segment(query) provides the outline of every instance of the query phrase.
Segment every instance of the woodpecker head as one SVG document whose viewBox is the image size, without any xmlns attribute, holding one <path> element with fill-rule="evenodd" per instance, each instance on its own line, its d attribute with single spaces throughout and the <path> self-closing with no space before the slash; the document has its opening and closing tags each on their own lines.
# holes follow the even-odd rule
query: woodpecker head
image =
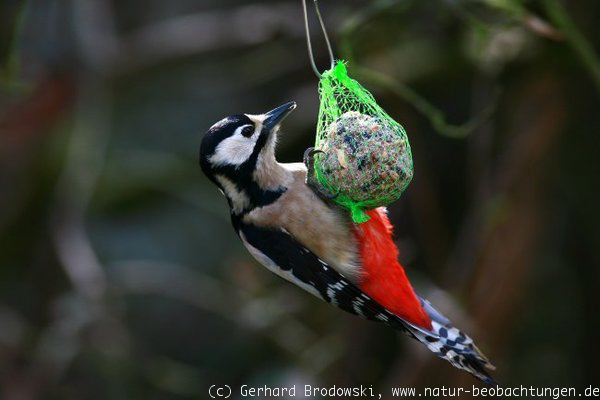
<svg viewBox="0 0 600 400">
<path fill-rule="evenodd" d="M 247 114 L 234 115 L 223 119 L 212 126 L 205 135 L 200 146 L 199 159 L 201 167 L 206 176 L 218 186 L 228 199 L 232 212 L 240 214 L 253 208 L 267 204 L 285 191 L 284 182 L 279 180 L 279 165 L 275 158 L 275 148 L 277 135 L 281 121 L 296 108 L 296 102 L 289 102 L 264 114 L 257 115 Z"/>
</svg>

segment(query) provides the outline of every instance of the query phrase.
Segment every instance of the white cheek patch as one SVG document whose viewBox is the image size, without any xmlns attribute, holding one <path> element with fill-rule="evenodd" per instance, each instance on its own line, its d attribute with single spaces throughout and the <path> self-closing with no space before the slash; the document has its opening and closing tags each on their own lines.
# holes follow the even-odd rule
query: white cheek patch
<svg viewBox="0 0 600 400">
<path fill-rule="evenodd" d="M 239 166 L 248 160 L 252 154 L 260 133 L 262 125 L 257 126 L 252 136 L 250 137 L 246 137 L 241 134 L 242 129 L 248 125 L 246 125 L 236 129 L 236 131 L 229 137 L 225 139 L 216 147 L 215 152 L 210 158 L 209 161 L 214 165 L 234 165 Z"/>
<path fill-rule="evenodd" d="M 224 140 L 216 147 L 215 152 L 210 158 L 210 162 L 214 165 L 240 165 L 249 159 L 253 152 L 256 143 L 256 139 L 254 136 L 250 138 L 246 138 L 240 135 L 234 135 Z"/>
</svg>

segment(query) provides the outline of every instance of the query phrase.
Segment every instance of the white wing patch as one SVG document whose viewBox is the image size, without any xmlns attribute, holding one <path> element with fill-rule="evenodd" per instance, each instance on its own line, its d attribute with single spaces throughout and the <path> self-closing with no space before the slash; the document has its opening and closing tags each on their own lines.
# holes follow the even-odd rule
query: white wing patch
<svg viewBox="0 0 600 400">
<path fill-rule="evenodd" d="M 337 292 L 343 290 L 343 289 L 346 284 L 344 281 L 339 281 L 338 283 L 334 284 L 329 284 L 327 290 L 327 296 L 329 297 L 330 301 L 332 304 L 337 306 L 337 301 L 336 296 Z"/>
<path fill-rule="evenodd" d="M 376 315 L 376 318 L 380 321 L 384 322 L 388 322 L 389 320 L 389 319 L 385 314 L 381 313 L 380 313 Z"/>
<path fill-rule="evenodd" d="M 365 301 L 362 297 L 358 297 L 353 300 L 352 303 L 353 308 L 356 314 L 364 318 L 365 316 L 363 313 L 362 309 L 363 305 L 364 307 Z"/>
</svg>

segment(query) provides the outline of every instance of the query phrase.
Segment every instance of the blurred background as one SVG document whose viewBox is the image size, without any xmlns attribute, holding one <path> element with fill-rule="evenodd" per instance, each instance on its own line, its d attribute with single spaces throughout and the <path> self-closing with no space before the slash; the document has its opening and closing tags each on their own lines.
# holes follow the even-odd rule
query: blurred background
<svg viewBox="0 0 600 400">
<path fill-rule="evenodd" d="M 241 112 L 260 113 L 292 99 L 300 106 L 285 123 L 278 151 L 280 161 L 298 161 L 313 141 L 318 102 L 315 78 L 308 66 L 300 0 L 184 0 L 164 1 L 2 0 L 0 14 L 0 399 L 202 399 L 211 384 L 297 385 L 372 385 L 388 398 L 390 386 L 476 385 L 476 381 L 391 329 L 344 314 L 272 275 L 249 257 L 230 226 L 227 203 L 199 170 L 196 153 L 203 133 L 221 117 Z M 349 61 L 350 73 L 374 93 L 383 107 L 407 128 L 414 155 L 415 178 L 401 200 L 390 207 L 402 260 L 418 290 L 469 332 L 498 368 L 495 377 L 506 386 L 537 385 L 584 387 L 600 383 L 598 366 L 600 209 L 599 171 L 600 139 L 600 2 L 547 0 L 322 0 L 322 9 L 339 57 Z M 325 68 L 328 60 L 316 26 L 312 24 L 319 65 Z"/>
</svg>

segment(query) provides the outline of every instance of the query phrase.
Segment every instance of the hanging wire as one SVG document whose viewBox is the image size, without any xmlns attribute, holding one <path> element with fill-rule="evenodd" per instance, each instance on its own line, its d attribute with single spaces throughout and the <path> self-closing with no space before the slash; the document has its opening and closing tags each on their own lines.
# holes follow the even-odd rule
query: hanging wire
<svg viewBox="0 0 600 400">
<path fill-rule="evenodd" d="M 317 78 L 321 78 L 321 74 L 317 68 L 315 60 L 310 36 L 310 32 L 307 9 L 306 0 L 302 0 L 305 24 L 305 27 L 307 43 L 309 58 L 311 66 Z M 330 67 L 334 67 L 335 60 L 330 40 L 318 5 L 318 0 L 313 0 L 314 5 L 318 21 L 320 25 L 326 44 L 330 60 Z"/>
</svg>

